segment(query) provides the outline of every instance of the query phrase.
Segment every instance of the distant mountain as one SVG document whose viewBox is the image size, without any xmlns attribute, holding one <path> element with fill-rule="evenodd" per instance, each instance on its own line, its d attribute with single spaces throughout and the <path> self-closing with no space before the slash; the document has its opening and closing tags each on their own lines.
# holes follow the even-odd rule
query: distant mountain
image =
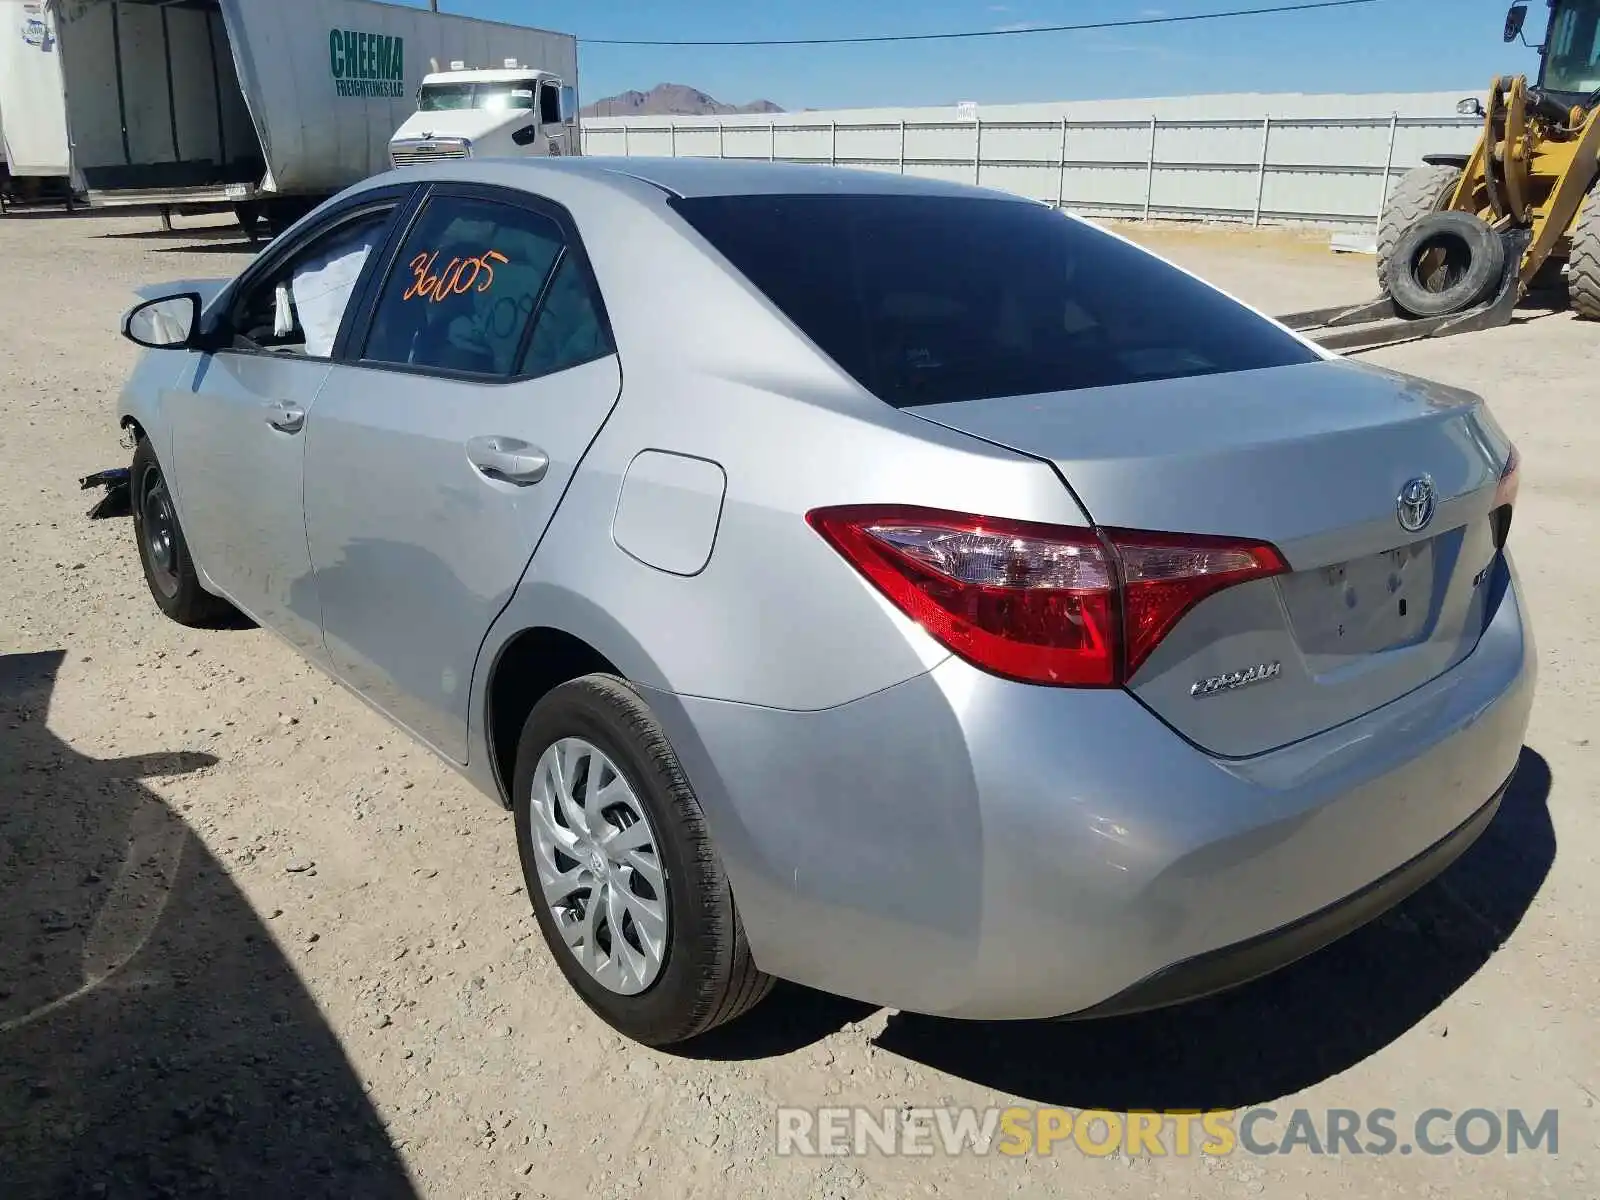
<svg viewBox="0 0 1600 1200">
<path fill-rule="evenodd" d="M 784 112 L 782 108 L 769 100 L 761 99 L 740 106 L 721 102 L 696 88 L 681 84 L 661 83 L 647 92 L 632 90 L 596 101 L 583 107 L 580 114 L 585 117 L 686 115 L 717 115 Z"/>
</svg>

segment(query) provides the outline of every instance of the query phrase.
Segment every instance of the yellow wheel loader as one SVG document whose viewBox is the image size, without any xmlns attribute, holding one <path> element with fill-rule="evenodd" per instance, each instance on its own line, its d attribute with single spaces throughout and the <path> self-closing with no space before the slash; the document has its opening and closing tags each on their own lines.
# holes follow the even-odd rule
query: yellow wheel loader
<svg viewBox="0 0 1600 1200">
<path fill-rule="evenodd" d="M 1563 287 L 1577 316 L 1600 321 L 1600 198 L 1594 185 L 1600 170 L 1600 0 L 1547 0 L 1551 11 L 1536 84 L 1521 76 L 1495 78 L 1485 103 L 1475 98 L 1462 101 L 1457 110 L 1484 119 L 1483 132 L 1470 155 L 1424 155 L 1424 164 L 1405 174 L 1387 194 L 1377 238 L 1377 267 L 1382 295 L 1368 304 L 1293 314 L 1280 319 L 1333 349 L 1354 349 L 1403 340 L 1473 331 L 1509 323 L 1518 302 L 1531 292 Z M 1517 2 L 1508 12 L 1503 39 L 1509 44 L 1522 36 L 1529 5 Z"/>
</svg>

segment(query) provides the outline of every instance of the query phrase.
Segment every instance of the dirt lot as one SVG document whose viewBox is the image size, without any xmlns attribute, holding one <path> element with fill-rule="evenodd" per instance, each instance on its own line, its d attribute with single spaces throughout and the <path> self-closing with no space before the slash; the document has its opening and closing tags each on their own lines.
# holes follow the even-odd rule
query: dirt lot
<svg viewBox="0 0 1600 1200">
<path fill-rule="evenodd" d="M 154 218 L 0 220 L 0 747 L 0 1192 L 9 1197 L 176 1195 L 515 1197 L 1306 1196 L 1594 1197 L 1600 1190 L 1597 821 L 1600 596 L 1600 413 L 1594 380 L 1600 330 L 1553 314 L 1487 334 L 1378 352 L 1371 359 L 1482 391 L 1525 454 L 1525 482 L 1513 537 L 1543 659 L 1540 691 L 1517 788 L 1487 837 L 1445 876 L 1386 919 L 1273 979 L 1180 1012 L 1090 1024 L 1003 1026 L 931 1022 L 787 987 L 754 1016 L 679 1057 L 627 1046 L 590 1017 L 551 965 L 522 892 L 508 818 L 264 631 L 189 632 L 159 618 L 139 575 L 127 520 L 87 521 L 77 475 L 126 462 L 112 419 L 115 392 L 135 353 L 113 330 L 136 284 L 236 271 L 247 253 L 225 230 L 156 234 Z M 775 1105 L 1004 1105 L 1016 1102 L 1116 1110 L 1272 1106 L 1281 1116 L 1259 1136 L 1280 1137 L 1292 1109 L 1395 1109 L 1402 1140 L 1425 1109 L 1559 1110 L 1559 1153 L 1361 1156 L 1088 1157 L 1069 1145 L 1046 1157 L 776 1158 Z M 1292 237 L 1154 233 L 1163 251 L 1271 312 L 1365 297 L 1371 264 Z"/>
</svg>

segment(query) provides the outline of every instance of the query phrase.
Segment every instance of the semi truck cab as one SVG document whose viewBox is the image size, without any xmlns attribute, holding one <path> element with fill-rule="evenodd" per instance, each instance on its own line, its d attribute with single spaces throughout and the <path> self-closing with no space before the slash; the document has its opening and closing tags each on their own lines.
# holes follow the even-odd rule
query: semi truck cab
<svg viewBox="0 0 1600 1200">
<path fill-rule="evenodd" d="M 390 142 L 390 164 L 400 167 L 456 158 L 581 154 L 577 130 L 576 91 L 552 73 L 530 68 L 465 69 L 452 62 L 450 70 L 427 73 L 419 87 L 417 110 L 399 127 Z"/>
</svg>

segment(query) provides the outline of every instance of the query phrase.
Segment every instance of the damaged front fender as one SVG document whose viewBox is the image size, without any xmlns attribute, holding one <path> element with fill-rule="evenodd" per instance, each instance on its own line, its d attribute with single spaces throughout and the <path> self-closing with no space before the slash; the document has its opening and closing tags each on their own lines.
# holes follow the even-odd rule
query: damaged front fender
<svg viewBox="0 0 1600 1200">
<path fill-rule="evenodd" d="M 112 468 L 81 477 L 79 481 L 81 491 L 103 486 L 106 492 L 86 514 L 91 519 L 104 519 L 131 515 L 131 476 L 129 468 Z"/>
</svg>

